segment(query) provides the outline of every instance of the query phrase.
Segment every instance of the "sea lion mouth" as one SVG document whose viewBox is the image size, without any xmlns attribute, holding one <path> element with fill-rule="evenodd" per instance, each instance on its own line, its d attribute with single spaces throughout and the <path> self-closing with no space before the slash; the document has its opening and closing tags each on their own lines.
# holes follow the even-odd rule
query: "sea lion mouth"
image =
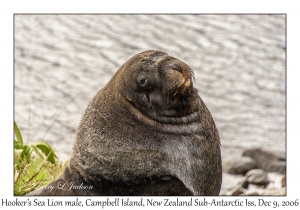
<svg viewBox="0 0 300 210">
<path fill-rule="evenodd" d="M 176 116 L 177 112 L 175 109 L 168 109 L 160 112 L 159 115 L 154 111 L 145 111 L 145 109 L 141 107 L 130 98 L 127 96 L 125 96 L 125 100 L 127 105 L 132 113 L 140 119 L 145 119 L 148 121 L 154 121 L 159 123 L 168 124 L 187 124 L 192 123 L 198 120 L 199 118 L 198 109 L 194 110 L 193 112 L 189 113 L 186 115 Z"/>
<path fill-rule="evenodd" d="M 165 94 L 168 95 L 168 104 L 172 104 L 170 103 L 176 101 L 175 99 L 179 97 L 181 95 L 189 95 L 191 92 L 193 87 L 192 84 L 192 78 L 190 77 L 187 78 L 183 77 L 181 82 L 182 83 L 177 86 L 179 87 L 175 87 L 174 90 L 168 91 L 170 92 Z"/>
</svg>

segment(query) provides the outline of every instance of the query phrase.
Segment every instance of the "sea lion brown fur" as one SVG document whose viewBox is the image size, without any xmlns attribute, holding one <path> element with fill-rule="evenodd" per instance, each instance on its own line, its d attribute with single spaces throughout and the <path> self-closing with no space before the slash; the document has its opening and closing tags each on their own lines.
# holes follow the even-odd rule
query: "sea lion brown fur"
<svg viewBox="0 0 300 210">
<path fill-rule="evenodd" d="M 155 195 L 219 195 L 221 184 L 222 176 L 219 134 L 211 114 L 193 86 L 193 72 L 188 65 L 164 52 L 151 50 L 136 55 L 124 63 L 104 88 L 98 92 L 88 105 L 77 131 L 76 139 L 71 160 L 60 178 L 54 181 L 47 186 L 31 193 L 28 195 L 104 195 L 108 196 Z"/>
</svg>

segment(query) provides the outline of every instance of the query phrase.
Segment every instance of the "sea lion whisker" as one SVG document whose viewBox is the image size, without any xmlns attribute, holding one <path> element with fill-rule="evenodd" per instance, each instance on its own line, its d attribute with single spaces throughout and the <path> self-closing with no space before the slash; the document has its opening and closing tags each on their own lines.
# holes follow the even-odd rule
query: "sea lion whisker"
<svg viewBox="0 0 300 210">
<path fill-rule="evenodd" d="M 145 92 L 145 96 L 146 96 L 148 102 L 151 103 L 150 100 L 149 96 L 149 92 Z"/>
<path fill-rule="evenodd" d="M 132 102 L 132 100 L 127 96 L 124 97 L 129 101 Z"/>
<path fill-rule="evenodd" d="M 174 92 L 173 97 L 175 97 L 178 92 L 179 89 L 177 89 L 175 93 Z"/>
</svg>

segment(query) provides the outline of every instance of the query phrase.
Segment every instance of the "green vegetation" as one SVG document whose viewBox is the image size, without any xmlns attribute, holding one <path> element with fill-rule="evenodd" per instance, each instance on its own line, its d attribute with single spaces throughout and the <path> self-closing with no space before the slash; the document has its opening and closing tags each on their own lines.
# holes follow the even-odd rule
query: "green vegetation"
<svg viewBox="0 0 300 210">
<path fill-rule="evenodd" d="M 14 195 L 24 195 L 38 188 L 47 184 L 58 177 L 61 173 L 66 165 L 58 161 L 55 153 L 51 147 L 47 142 L 43 140 L 39 140 L 29 144 L 30 145 L 25 145 L 20 131 L 16 123 L 14 123 L 14 127 L 15 135 L 16 139 L 14 139 Z"/>
</svg>

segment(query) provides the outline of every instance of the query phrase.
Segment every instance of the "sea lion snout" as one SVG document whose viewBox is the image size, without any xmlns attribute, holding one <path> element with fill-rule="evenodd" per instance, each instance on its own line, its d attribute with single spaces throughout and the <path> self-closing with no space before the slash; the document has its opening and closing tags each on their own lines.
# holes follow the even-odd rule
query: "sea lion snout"
<svg viewBox="0 0 300 210">
<path fill-rule="evenodd" d="M 183 75 L 184 78 L 188 78 L 193 76 L 193 71 L 189 66 L 184 63 L 180 61 L 174 61 L 170 64 L 170 68 L 173 70 L 175 70 L 179 72 Z"/>
<path fill-rule="evenodd" d="M 180 72 L 183 78 L 179 78 L 181 79 L 181 85 L 177 88 L 185 89 L 190 88 L 192 84 L 192 78 L 193 74 L 191 69 L 188 66 L 181 62 L 175 61 L 170 64 L 170 68 L 173 70 Z"/>
<path fill-rule="evenodd" d="M 166 67 L 164 67 L 165 71 L 165 75 L 164 77 L 166 81 L 165 83 L 165 87 L 164 87 L 168 95 L 175 96 L 179 94 L 180 95 L 186 95 L 190 93 L 192 91 L 193 87 L 193 70 L 187 65 L 181 61 L 176 59 L 177 60 L 173 60 L 166 62 Z"/>
</svg>

